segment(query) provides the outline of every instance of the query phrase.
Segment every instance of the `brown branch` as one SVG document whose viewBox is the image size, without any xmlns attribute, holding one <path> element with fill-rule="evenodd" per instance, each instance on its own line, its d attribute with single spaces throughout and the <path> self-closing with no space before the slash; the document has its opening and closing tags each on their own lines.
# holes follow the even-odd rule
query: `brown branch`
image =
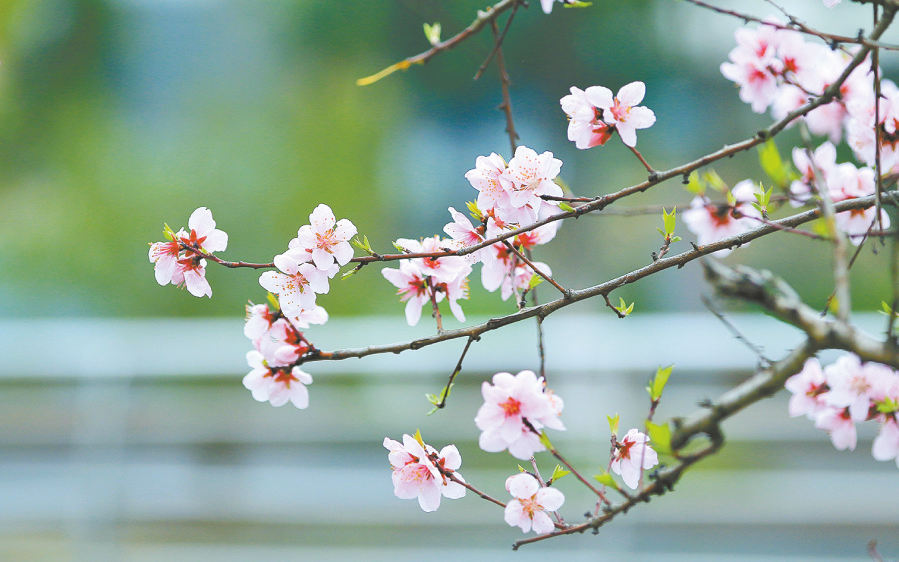
<svg viewBox="0 0 899 562">
<path fill-rule="evenodd" d="M 497 65 L 500 78 L 503 101 L 500 107 L 504 112 L 506 120 L 506 131 L 509 137 L 511 148 L 511 154 L 514 156 L 517 146 L 516 142 L 519 138 L 515 128 L 512 111 L 511 97 L 509 92 L 510 84 L 510 79 L 506 70 L 502 50 L 500 46 L 503 37 L 497 37 L 497 43 L 495 49 L 496 53 Z M 518 6 L 517 2 L 503 33 L 504 36 L 510 25 Z M 494 19 L 491 23 L 492 30 L 495 37 L 497 34 L 497 29 L 496 22 Z"/>
<path fill-rule="evenodd" d="M 753 230 L 702 246 L 696 246 L 693 250 L 661 259 L 634 271 L 591 287 L 578 290 L 569 290 L 568 296 L 537 306 L 526 308 L 506 316 L 491 319 L 480 325 L 445 331 L 435 335 L 406 342 L 327 352 L 317 350 L 300 358 L 300 362 L 359 358 L 375 354 L 394 353 L 417 349 L 445 341 L 465 337 L 474 337 L 532 317 L 540 316 L 545 317 L 556 311 L 580 301 L 601 295 L 606 295 L 618 288 L 672 267 L 680 268 L 697 259 L 723 249 L 732 249 L 777 231 L 775 226 L 763 225 Z M 777 225 L 793 227 L 821 217 L 821 210 L 813 209 L 773 222 Z M 874 195 L 840 202 L 835 205 L 837 212 L 867 208 L 874 204 Z"/>
<path fill-rule="evenodd" d="M 398 70 L 405 70 L 414 64 L 424 64 L 437 55 L 454 47 L 476 34 L 487 24 L 495 21 L 498 16 L 507 10 L 518 4 L 522 0 L 502 0 L 483 11 L 479 10 L 476 19 L 464 30 L 451 38 L 433 45 L 431 49 L 419 54 L 405 59 L 371 76 L 357 80 L 357 85 L 369 85 Z"/>
</svg>

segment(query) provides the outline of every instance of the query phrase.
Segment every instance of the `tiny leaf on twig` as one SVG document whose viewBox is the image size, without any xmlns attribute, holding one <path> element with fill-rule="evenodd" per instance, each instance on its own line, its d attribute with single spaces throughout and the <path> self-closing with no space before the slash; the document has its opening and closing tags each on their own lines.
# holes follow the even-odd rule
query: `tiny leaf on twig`
<svg viewBox="0 0 899 562">
<path fill-rule="evenodd" d="M 431 45 L 436 46 L 440 41 L 441 29 L 441 25 L 439 22 L 435 22 L 432 26 L 426 23 L 423 24 L 424 30 L 425 35 L 428 41 Z"/>
<path fill-rule="evenodd" d="M 671 431 L 668 424 L 655 424 L 647 421 L 646 426 L 652 447 L 657 452 L 663 454 L 672 454 L 671 445 Z"/>
<path fill-rule="evenodd" d="M 647 389 L 653 402 L 658 402 L 660 399 L 665 386 L 673 369 L 673 365 L 664 368 L 659 367 L 653 380 Z"/>
</svg>

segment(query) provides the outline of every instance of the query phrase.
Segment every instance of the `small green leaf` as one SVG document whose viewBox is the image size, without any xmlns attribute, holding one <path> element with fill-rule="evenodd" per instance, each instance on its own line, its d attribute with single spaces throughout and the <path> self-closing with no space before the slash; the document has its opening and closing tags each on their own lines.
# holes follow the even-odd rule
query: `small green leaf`
<svg viewBox="0 0 899 562">
<path fill-rule="evenodd" d="M 710 170 L 702 175 L 702 178 L 709 187 L 723 193 L 729 192 L 729 189 L 727 185 L 719 175 L 714 170 Z"/>
<path fill-rule="evenodd" d="M 408 253 L 406 249 L 395 242 L 392 243 L 395 249 L 401 253 Z"/>
<path fill-rule="evenodd" d="M 567 475 L 570 474 L 570 471 L 563 469 L 561 465 L 557 464 L 552 474 L 551 479 L 554 482 Z"/>
<path fill-rule="evenodd" d="M 433 405 L 435 405 L 439 402 L 439 398 L 435 395 L 430 393 L 426 393 L 425 395 L 427 400 Z"/>
<path fill-rule="evenodd" d="M 477 206 L 476 202 L 472 201 L 465 202 L 470 214 L 475 220 L 482 223 L 484 218 L 483 214 Z"/>
<path fill-rule="evenodd" d="M 267 299 L 269 306 L 270 311 L 274 312 L 280 310 L 280 306 L 276 296 L 269 292 L 267 295 Z"/>
<path fill-rule="evenodd" d="M 163 234 L 166 239 L 170 241 L 175 241 L 176 236 L 174 231 L 165 223 L 164 222 L 164 227 Z"/>
<path fill-rule="evenodd" d="M 648 434 L 652 448 L 658 453 L 665 454 L 671 454 L 671 431 L 668 424 L 655 424 L 647 421 L 646 425 Z"/>
<path fill-rule="evenodd" d="M 416 432 L 413 437 L 419 444 L 422 448 L 426 450 L 426 446 L 422 439 L 419 428 L 418 430 L 417 428 Z"/>
<path fill-rule="evenodd" d="M 367 252 L 368 250 L 365 243 L 364 242 L 359 240 L 358 236 L 352 239 L 351 242 L 352 245 L 362 250 Z"/>
<path fill-rule="evenodd" d="M 676 224 L 676 205 L 672 210 L 670 214 L 663 208 L 663 222 L 665 231 L 664 235 L 668 236 L 674 233 Z"/>
<path fill-rule="evenodd" d="M 432 26 L 426 23 L 423 24 L 424 30 L 425 35 L 429 43 L 435 46 L 440 42 L 441 29 L 441 25 L 439 22 L 435 22 Z"/>
<path fill-rule="evenodd" d="M 669 378 L 673 368 L 673 364 L 665 368 L 659 367 L 655 376 L 651 384 L 647 389 L 653 402 L 658 402 L 660 399 L 665 386 Z"/>
<path fill-rule="evenodd" d="M 614 478 L 609 472 L 603 471 L 603 472 L 594 476 L 595 479 L 603 485 L 617 489 L 618 485 Z"/>
<path fill-rule="evenodd" d="M 877 411 L 883 414 L 891 414 L 895 412 L 899 411 L 899 401 L 891 397 L 886 396 L 883 401 L 875 402 Z"/>
<path fill-rule="evenodd" d="M 525 468 L 523 468 L 519 463 L 518 468 L 521 474 L 527 472 Z"/>
<path fill-rule="evenodd" d="M 359 270 L 359 268 L 354 267 L 354 268 L 346 272 L 341 275 L 341 280 L 344 280 L 351 276 L 356 274 Z"/>
<path fill-rule="evenodd" d="M 690 175 L 685 189 L 690 192 L 700 196 L 704 195 L 706 187 L 704 183 L 700 179 L 698 172 L 694 171 Z"/>
<path fill-rule="evenodd" d="M 584 8 L 592 6 L 592 2 L 586 2 L 578 0 L 571 1 L 573 2 L 563 4 L 563 8 Z"/>
<path fill-rule="evenodd" d="M 539 439 L 540 443 L 544 445 L 548 451 L 549 450 L 554 450 L 554 448 L 550 441 L 545 432 L 541 432 Z"/>
<path fill-rule="evenodd" d="M 543 282 L 544 280 L 540 275 L 536 274 L 534 274 L 531 278 L 528 285 L 528 290 L 530 290 L 534 288 Z"/>
<path fill-rule="evenodd" d="M 673 236 L 671 240 L 672 243 L 678 242 L 682 240 L 681 237 L 677 236 Z"/>
<path fill-rule="evenodd" d="M 777 149 L 776 145 L 772 139 L 767 141 L 764 145 L 759 146 L 759 162 L 761 167 L 774 183 L 777 186 L 783 189 L 787 188 L 793 179 L 796 179 L 799 175 L 788 162 L 784 162 Z"/>
<path fill-rule="evenodd" d="M 568 204 L 564 202 L 559 202 L 559 208 L 564 211 L 569 212 L 575 211 L 575 208 Z"/>
<path fill-rule="evenodd" d="M 617 435 L 619 428 L 620 416 L 617 412 L 614 417 L 612 416 L 607 416 L 611 433 L 613 435 Z"/>
</svg>

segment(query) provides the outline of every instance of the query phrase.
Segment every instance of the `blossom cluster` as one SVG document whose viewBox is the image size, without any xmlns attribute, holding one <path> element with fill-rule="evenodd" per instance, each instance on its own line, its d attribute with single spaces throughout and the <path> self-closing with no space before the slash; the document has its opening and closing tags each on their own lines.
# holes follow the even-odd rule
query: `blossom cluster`
<svg viewBox="0 0 899 562">
<path fill-rule="evenodd" d="M 837 202 L 876 194 L 876 182 L 874 170 L 869 167 L 857 167 L 851 163 L 836 163 L 836 148 L 827 140 L 813 152 L 798 147 L 793 149 L 792 157 L 801 177 L 792 182 L 790 188 L 791 203 L 795 206 L 801 205 L 809 200 L 816 191 L 825 190 L 832 201 Z M 865 234 L 877 218 L 875 207 L 838 213 L 835 217 L 837 227 L 848 235 L 851 241 L 857 245 L 861 243 Z M 889 216 L 881 209 L 880 220 L 884 230 L 890 226 Z"/>
<path fill-rule="evenodd" d="M 562 189 L 554 182 L 563 164 L 549 152 L 540 153 L 520 145 L 508 164 L 496 153 L 476 158 L 476 167 L 464 175 L 479 193 L 476 203 L 470 205 L 477 227 L 462 213 L 450 206 L 449 211 L 453 221 L 445 225 L 444 231 L 449 238 L 432 237 L 421 240 L 399 239 L 394 244 L 409 254 L 426 254 L 455 252 L 481 244 L 500 235 L 505 231 L 532 224 L 559 212 L 557 204 L 544 200 L 541 196 L 562 196 Z M 544 275 L 552 275 L 550 267 L 544 263 L 531 261 L 532 267 L 519 254 L 553 239 L 558 228 L 558 222 L 552 222 L 514 237 L 511 241 L 496 243 L 462 255 L 418 257 L 400 260 L 399 269 L 383 268 L 382 273 L 398 290 L 401 302 L 406 302 L 406 319 L 413 326 L 419 321 L 422 307 L 431 302 L 434 306 L 446 298 L 455 317 L 464 322 L 464 314 L 457 301 L 468 298 L 468 278 L 474 264 L 482 263 L 481 278 L 484 288 L 491 292 L 499 289 L 503 300 L 522 294 L 532 286 L 535 269 Z"/>
<path fill-rule="evenodd" d="M 770 108 L 773 116 L 780 119 L 817 97 L 840 77 L 850 61 L 849 55 L 820 43 L 807 42 L 801 33 L 785 28 L 783 23 L 775 18 L 766 18 L 765 23 L 756 29 L 740 28 L 734 33 L 738 46 L 729 53 L 730 62 L 722 63 L 720 68 L 723 75 L 740 86 L 740 99 L 750 104 L 754 112 L 762 113 Z M 874 73 L 870 72 L 871 63 L 865 61 L 851 72 L 840 88 L 837 99 L 810 111 L 803 119 L 812 134 L 827 136 L 832 143 L 839 143 L 845 133 L 849 144 L 861 161 L 873 167 L 876 153 L 875 129 L 880 128 L 881 165 L 885 174 L 899 171 L 899 133 L 899 88 L 889 80 L 881 80 L 881 97 L 879 111 L 875 112 Z M 879 118 L 875 124 L 875 113 Z"/>
<path fill-rule="evenodd" d="M 462 475 L 456 472 L 461 465 L 461 457 L 455 445 L 448 445 L 439 451 L 423 442 L 419 434 L 412 436 L 405 434 L 401 443 L 388 438 L 384 439 L 383 446 L 389 451 L 388 458 L 393 468 L 392 477 L 395 495 L 403 500 L 417 498 L 420 506 L 426 512 L 435 511 L 439 506 L 441 498 L 458 499 L 465 495 L 466 489 L 458 482 L 464 482 Z M 451 475 L 455 480 L 448 478 L 447 474 Z"/>
<path fill-rule="evenodd" d="M 530 458 L 535 452 L 544 451 L 545 447 L 540 440 L 541 430 L 545 427 L 560 430 L 566 429 L 559 416 L 564 406 L 562 399 L 547 389 L 543 377 L 537 377 L 533 371 L 525 370 L 515 375 L 505 372 L 494 374 L 493 384 L 486 382 L 482 383 L 482 395 L 485 402 L 480 408 L 475 419 L 476 425 L 482 432 L 479 438 L 479 447 L 488 452 L 497 452 L 507 449 L 515 457 L 522 460 Z"/>
<path fill-rule="evenodd" d="M 186 287 L 191 294 L 198 297 L 207 296 L 211 298 L 212 290 L 205 276 L 206 260 L 204 256 L 219 251 L 225 251 L 228 241 L 228 235 L 223 231 L 215 228 L 216 224 L 212 217 L 212 213 L 205 206 L 195 210 L 190 216 L 188 222 L 188 232 L 181 228 L 176 234 L 166 227 L 165 234 L 169 241 L 152 243 L 149 252 L 149 260 L 154 264 L 155 278 L 160 285 L 172 284 Z"/>
<path fill-rule="evenodd" d="M 616 131 L 625 145 L 633 148 L 636 144 L 636 130 L 648 128 L 654 124 L 656 118 L 652 110 L 638 105 L 646 95 L 644 82 L 636 81 L 622 87 L 614 97 L 610 89 L 600 86 L 593 86 L 583 90 L 576 87 L 570 87 L 571 94 L 560 99 L 562 109 L 569 116 L 568 139 L 575 142 L 577 148 L 584 149 L 605 144 Z"/>
<path fill-rule="evenodd" d="M 785 386 L 792 394 L 789 403 L 789 416 L 795 417 L 804 415 L 815 422 L 815 426 L 828 432 L 834 446 L 839 450 L 854 450 L 857 443 L 856 423 L 875 419 L 880 425 L 880 431 L 873 443 L 872 453 L 875 460 L 885 461 L 894 459 L 899 467 L 899 373 L 887 366 L 872 362 L 862 363 L 857 355 L 848 354 L 841 357 L 834 363 L 823 368 L 816 358 L 808 359 L 800 372 L 787 380 Z"/>
</svg>

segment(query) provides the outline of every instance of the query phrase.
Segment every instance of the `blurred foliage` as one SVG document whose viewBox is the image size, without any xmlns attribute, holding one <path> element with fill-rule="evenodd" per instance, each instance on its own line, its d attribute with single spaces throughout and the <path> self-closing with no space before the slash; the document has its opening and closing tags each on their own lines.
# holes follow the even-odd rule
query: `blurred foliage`
<svg viewBox="0 0 899 562">
<path fill-rule="evenodd" d="M 224 259 L 268 262 L 283 249 L 318 203 L 329 203 L 339 218 L 350 218 L 377 249 L 390 250 L 392 238 L 433 235 L 448 221 L 447 205 L 461 209 L 476 194 L 462 177 L 482 153 L 510 157 L 495 68 L 474 83 L 471 78 L 493 45 L 488 31 L 428 63 L 361 89 L 353 81 L 428 48 L 421 24 L 440 22 L 447 38 L 471 22 L 482 1 L 397 0 L 384 2 L 75 0 L 22 0 L 0 3 L 0 313 L 7 315 L 236 315 L 247 299 L 264 300 L 255 271 L 208 268 L 215 298 L 210 301 L 155 283 L 146 244 L 161 239 L 164 221 L 177 230 L 197 206 L 208 206 L 231 240 Z M 513 82 L 513 106 L 523 145 L 553 152 L 565 162 L 561 176 L 581 195 L 601 194 L 644 179 L 645 173 L 620 145 L 579 152 L 566 140 L 566 120 L 557 103 L 571 85 L 618 87 L 637 78 L 648 83 L 646 103 L 660 119 L 653 129 L 640 135 L 640 150 L 661 170 L 746 136 L 768 120 L 750 113 L 716 69 L 730 49 L 734 21 L 718 18 L 725 41 L 709 41 L 704 58 L 696 58 L 694 37 L 674 41 L 694 24 L 669 2 L 600 0 L 585 10 L 558 9 L 548 18 L 535 6 L 520 11 L 503 48 Z M 566 225 L 550 247 L 538 249 L 536 258 L 551 264 L 562 285 L 581 288 L 647 264 L 658 245 L 655 214 L 640 218 L 586 217 Z M 830 289 L 828 248 L 802 238 L 760 241 L 730 258 L 772 268 L 800 288 L 813 303 L 824 301 Z M 320 301 L 333 315 L 403 312 L 392 288 L 372 265 L 344 282 L 333 281 L 331 293 Z M 642 310 L 696 308 L 701 284 L 697 266 L 656 276 L 615 293 Z M 876 308 L 889 289 L 886 258 L 865 250 L 854 270 L 857 306 Z M 475 271 L 469 313 L 504 313 L 515 306 L 483 291 Z M 687 206 L 691 197 L 675 183 L 624 203 Z M 722 164 L 718 170 L 731 185 L 750 175 L 762 177 L 753 155 Z M 551 287 L 542 286 L 541 299 L 553 298 Z M 796 138 L 786 135 L 781 150 Z M 672 252 L 689 248 L 683 241 Z"/>
</svg>

